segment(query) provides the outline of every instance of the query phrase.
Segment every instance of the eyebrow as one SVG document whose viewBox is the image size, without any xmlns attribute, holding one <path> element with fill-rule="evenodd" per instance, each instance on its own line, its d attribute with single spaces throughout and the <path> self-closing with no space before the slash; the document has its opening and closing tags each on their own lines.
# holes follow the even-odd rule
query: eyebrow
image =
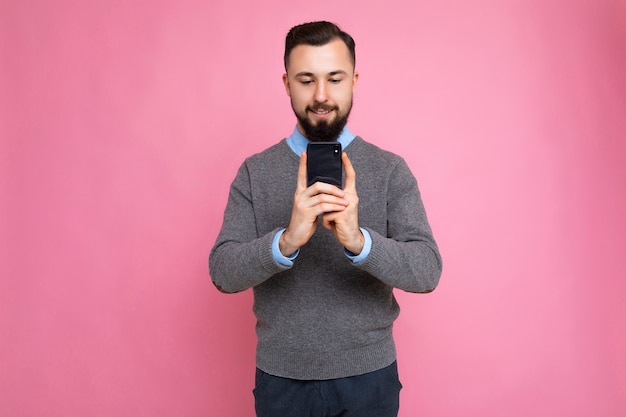
<svg viewBox="0 0 626 417">
<path fill-rule="evenodd" d="M 314 77 L 315 75 L 314 73 L 305 71 L 303 71 L 296 74 L 295 73 L 295 77 Z M 328 76 L 343 75 L 348 75 L 346 71 L 342 70 L 334 70 L 336 71 L 332 71 L 327 74 Z"/>
</svg>

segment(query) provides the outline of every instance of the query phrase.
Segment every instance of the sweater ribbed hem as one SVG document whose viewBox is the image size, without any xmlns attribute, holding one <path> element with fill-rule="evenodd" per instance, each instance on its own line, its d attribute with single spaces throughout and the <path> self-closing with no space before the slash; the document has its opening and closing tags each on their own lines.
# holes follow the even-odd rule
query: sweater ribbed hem
<svg viewBox="0 0 626 417">
<path fill-rule="evenodd" d="M 396 360 L 396 350 L 392 335 L 378 343 L 345 351 L 329 352 L 287 352 L 269 348 L 265 350 L 261 345 L 257 349 L 257 367 L 268 374 L 281 377 L 302 380 L 326 380 L 360 375 L 378 370 L 388 366 Z"/>
</svg>

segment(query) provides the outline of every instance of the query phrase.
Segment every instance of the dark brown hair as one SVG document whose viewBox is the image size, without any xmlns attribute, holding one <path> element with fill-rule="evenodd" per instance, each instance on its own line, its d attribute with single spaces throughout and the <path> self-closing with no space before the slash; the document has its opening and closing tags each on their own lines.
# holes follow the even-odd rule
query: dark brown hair
<svg viewBox="0 0 626 417">
<path fill-rule="evenodd" d="M 284 62 L 286 71 L 290 52 L 298 45 L 305 45 L 320 46 L 325 45 L 335 39 L 340 39 L 345 43 L 348 48 L 353 66 L 356 64 L 355 49 L 355 43 L 353 38 L 347 33 L 343 31 L 335 24 L 325 21 L 319 21 L 302 24 L 294 27 L 287 34 L 285 43 Z"/>
</svg>

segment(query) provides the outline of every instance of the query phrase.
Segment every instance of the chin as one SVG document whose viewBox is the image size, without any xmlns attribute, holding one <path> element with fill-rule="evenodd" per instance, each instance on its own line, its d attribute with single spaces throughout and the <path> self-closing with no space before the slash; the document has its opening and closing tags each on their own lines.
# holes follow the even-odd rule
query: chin
<svg viewBox="0 0 626 417">
<path fill-rule="evenodd" d="M 310 118 L 309 120 L 311 124 L 312 125 L 316 127 L 323 126 L 328 126 L 332 124 L 335 120 L 335 118 L 331 118 L 319 119 L 314 118 L 312 119 Z"/>
</svg>

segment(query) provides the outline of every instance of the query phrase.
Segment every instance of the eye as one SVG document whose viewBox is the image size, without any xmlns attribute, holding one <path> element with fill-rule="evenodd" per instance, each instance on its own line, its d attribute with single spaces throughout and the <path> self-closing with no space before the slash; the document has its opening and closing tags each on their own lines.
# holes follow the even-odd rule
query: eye
<svg viewBox="0 0 626 417">
<path fill-rule="evenodd" d="M 313 83 L 313 81 L 311 80 L 304 79 L 300 80 L 300 83 L 304 85 L 309 85 Z"/>
<path fill-rule="evenodd" d="M 328 81 L 332 84 L 337 84 L 341 82 L 343 80 L 341 79 L 331 79 Z"/>
</svg>

